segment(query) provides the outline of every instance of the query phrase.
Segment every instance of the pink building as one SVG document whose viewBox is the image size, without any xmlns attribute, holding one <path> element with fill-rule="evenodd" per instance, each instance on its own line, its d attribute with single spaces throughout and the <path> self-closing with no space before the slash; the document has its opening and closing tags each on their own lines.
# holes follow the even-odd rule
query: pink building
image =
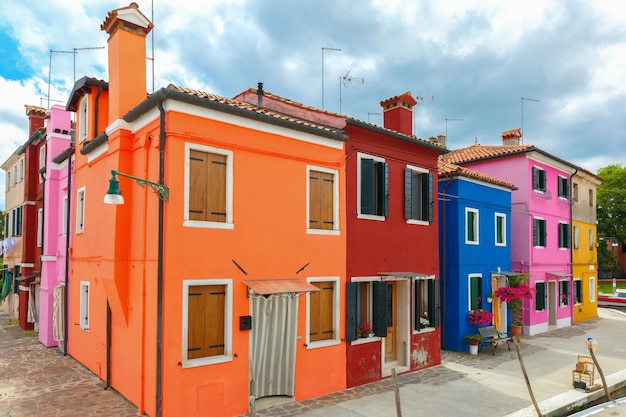
<svg viewBox="0 0 626 417">
<path fill-rule="evenodd" d="M 39 239 L 42 243 L 41 270 L 41 280 L 39 288 L 39 300 L 38 321 L 39 339 L 42 344 L 49 347 L 58 345 L 60 340 L 65 340 L 62 324 L 64 320 L 64 288 L 66 267 L 68 210 L 68 189 L 71 170 L 68 157 L 68 149 L 72 149 L 70 112 L 65 111 L 64 106 L 56 105 L 47 112 L 45 170 L 43 185 L 44 189 L 44 202 L 40 216 L 44 227 L 39 230 Z"/>
<path fill-rule="evenodd" d="M 527 336 L 544 332 L 553 327 L 566 327 L 573 323 L 573 289 L 571 259 L 571 176 L 576 172 L 577 167 L 532 145 L 519 145 L 521 135 L 520 128 L 502 133 L 503 145 L 497 146 L 476 145 L 455 150 L 443 156 L 445 160 L 497 178 L 505 179 L 519 188 L 512 192 L 511 241 L 511 267 L 513 271 L 531 275 L 527 284 L 536 290 L 533 300 L 525 300 L 523 333 Z"/>
</svg>

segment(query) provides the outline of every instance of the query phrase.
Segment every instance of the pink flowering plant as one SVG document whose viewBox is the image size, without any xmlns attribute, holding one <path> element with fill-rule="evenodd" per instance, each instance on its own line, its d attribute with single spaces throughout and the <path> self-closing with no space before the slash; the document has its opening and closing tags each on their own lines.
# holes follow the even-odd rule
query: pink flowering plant
<svg viewBox="0 0 626 417">
<path fill-rule="evenodd" d="M 490 311 L 482 310 L 473 310 L 468 313 L 467 321 L 471 324 L 480 326 L 485 325 L 492 323 L 493 315 Z"/>
<path fill-rule="evenodd" d="M 512 325 L 519 326 L 523 325 L 523 321 L 522 314 L 524 309 L 523 304 L 523 299 L 532 299 L 536 291 L 526 284 L 526 280 L 531 275 L 523 275 L 520 279 L 522 283 L 516 282 L 511 286 L 498 288 L 494 294 L 501 302 L 506 302 L 511 307 L 512 319 Z"/>
</svg>

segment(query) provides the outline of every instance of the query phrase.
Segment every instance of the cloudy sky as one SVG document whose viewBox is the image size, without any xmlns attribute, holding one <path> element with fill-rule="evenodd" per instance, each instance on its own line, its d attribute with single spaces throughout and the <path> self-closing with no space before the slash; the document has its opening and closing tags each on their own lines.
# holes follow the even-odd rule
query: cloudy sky
<svg viewBox="0 0 626 417">
<path fill-rule="evenodd" d="M 501 131 L 522 127 L 525 142 L 593 171 L 612 163 L 626 162 L 626 10 L 620 0 L 523 0 L 410 0 L 147 0 L 138 2 L 141 11 L 156 24 L 148 40 L 147 56 L 151 56 L 154 43 L 154 75 L 148 63 L 148 92 L 173 84 L 230 97 L 262 81 L 266 91 L 300 102 L 382 125 L 380 101 L 409 90 L 421 102 L 414 114 L 414 133 L 422 138 L 448 133 L 448 148 L 479 144 L 501 144 Z M 0 164 L 28 139 L 24 104 L 43 106 L 65 104 L 75 79 L 86 75 L 106 80 L 106 34 L 99 29 L 109 10 L 129 5 L 131 1 L 101 0 L 1 0 L 0 11 Z M 0 208 L 4 207 L 4 196 L 0 193 Z"/>
</svg>

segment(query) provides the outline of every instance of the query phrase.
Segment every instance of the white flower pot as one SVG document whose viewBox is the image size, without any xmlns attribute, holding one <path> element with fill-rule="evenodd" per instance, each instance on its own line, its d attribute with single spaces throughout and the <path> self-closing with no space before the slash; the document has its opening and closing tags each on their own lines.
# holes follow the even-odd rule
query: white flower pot
<svg viewBox="0 0 626 417">
<path fill-rule="evenodd" d="M 478 345 L 476 344 L 477 345 L 470 344 L 469 347 L 470 348 L 469 351 L 470 355 L 477 355 L 478 353 Z"/>
</svg>

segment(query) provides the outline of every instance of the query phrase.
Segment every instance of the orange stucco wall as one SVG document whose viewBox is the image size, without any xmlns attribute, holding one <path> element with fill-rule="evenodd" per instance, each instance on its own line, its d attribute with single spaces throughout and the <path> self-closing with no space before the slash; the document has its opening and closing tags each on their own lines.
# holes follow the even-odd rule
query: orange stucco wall
<svg viewBox="0 0 626 417">
<path fill-rule="evenodd" d="M 209 120 L 210 112 L 191 108 L 186 110 L 205 112 L 201 117 L 170 111 L 166 113 L 165 182 L 170 188 L 170 200 L 164 204 L 163 311 L 163 416 L 235 415 L 247 412 L 249 379 L 248 375 L 249 331 L 239 331 L 239 317 L 251 314 L 244 280 L 327 276 L 340 278 L 341 304 L 337 314 L 344 312 L 345 260 L 345 232 L 334 235 L 315 235 L 306 233 L 306 165 L 336 169 L 339 174 L 340 195 L 344 194 L 343 147 L 334 148 L 281 136 L 290 132 L 280 128 L 278 134 L 258 131 L 263 124 L 247 121 L 250 127 Z M 102 378 L 106 377 L 106 299 L 111 307 L 111 385 L 149 415 L 154 415 L 156 386 L 157 217 L 159 200 L 151 190 L 141 188 L 131 180 L 120 177 L 120 187 L 126 202 L 123 206 L 107 206 L 102 203 L 111 168 L 158 183 L 159 161 L 159 116 L 150 122 L 132 127 L 133 132 L 125 130 L 110 131 L 107 152 L 87 164 L 87 156 L 76 154 L 76 189 L 85 186 L 87 193 L 85 233 L 74 236 L 70 301 L 70 323 L 79 322 L 79 280 L 90 280 L 90 332 L 72 326 L 69 343 L 70 353 Z M 233 279 L 232 362 L 182 369 L 182 292 L 184 279 Z M 233 151 L 233 230 L 183 226 L 184 205 L 185 141 Z M 306 299 L 304 295 L 299 298 L 298 336 L 296 359 L 295 399 L 299 400 L 345 388 L 345 343 L 314 349 L 305 348 Z M 345 225 L 345 207 L 341 200 L 339 225 Z M 233 259 L 246 271 L 246 276 L 234 265 Z M 308 267 L 296 276 L 296 271 L 308 263 Z M 346 332 L 341 320 L 340 337 Z"/>
</svg>

